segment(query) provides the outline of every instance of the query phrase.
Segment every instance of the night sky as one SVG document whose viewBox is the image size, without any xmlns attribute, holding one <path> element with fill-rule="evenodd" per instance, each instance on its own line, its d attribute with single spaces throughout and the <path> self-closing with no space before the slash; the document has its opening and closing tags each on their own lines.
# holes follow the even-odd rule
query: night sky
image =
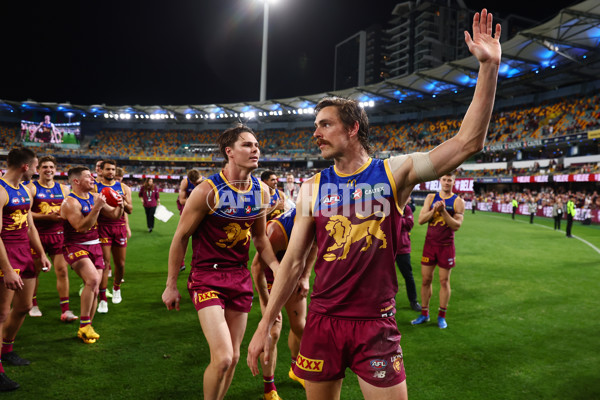
<svg viewBox="0 0 600 400">
<path fill-rule="evenodd" d="M 259 97 L 262 38 L 263 6 L 260 0 L 199 0 L 149 1 L 129 0 L 96 2 L 77 0 L 73 1 L 47 1 L 40 5 L 24 1 L 10 10 L 0 10 L 0 31 L 2 35 L 2 70 L 0 81 L 0 99 L 22 101 L 29 99 L 41 102 L 70 102 L 74 104 L 140 105 L 203 104 L 257 101 Z M 267 99 L 283 98 L 332 90 L 335 45 L 358 31 L 376 23 L 384 23 L 391 19 L 391 11 L 398 1 L 382 0 L 280 0 L 270 7 L 269 52 Z M 492 12 L 504 17 L 510 12 L 543 22 L 556 15 L 559 10 L 578 1 L 464 0 L 470 9 L 479 9 L 485 6 Z"/>
</svg>

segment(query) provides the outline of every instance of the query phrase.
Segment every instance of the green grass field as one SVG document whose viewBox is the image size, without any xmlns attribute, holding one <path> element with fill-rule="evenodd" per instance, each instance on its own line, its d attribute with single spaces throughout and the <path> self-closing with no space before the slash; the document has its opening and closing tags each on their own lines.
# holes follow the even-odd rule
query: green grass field
<svg viewBox="0 0 600 400">
<path fill-rule="evenodd" d="M 452 275 L 452 295 L 447 317 L 449 328 L 441 331 L 434 322 L 424 326 L 411 326 L 409 321 L 417 315 L 409 309 L 401 275 L 397 307 L 397 319 L 405 357 L 409 399 L 600 399 L 600 324 L 599 309 L 600 253 L 580 240 L 565 238 L 564 232 L 553 232 L 550 220 L 539 218 L 531 226 L 523 216 L 514 221 L 507 215 L 477 212 L 466 214 L 463 226 L 456 236 L 457 266 Z M 167 311 L 161 300 L 166 278 L 168 250 L 178 219 L 177 213 L 167 224 L 157 221 L 153 234 L 147 234 L 144 211 L 137 199 L 130 221 L 133 234 L 129 244 L 122 304 L 114 305 L 109 301 L 109 314 L 96 314 L 93 325 L 102 337 L 95 345 L 86 345 L 76 338 L 77 324 L 67 325 L 59 321 L 60 312 L 53 271 L 41 276 L 38 300 L 44 316 L 40 318 L 27 318 L 15 343 L 15 351 L 33 362 L 29 367 L 5 367 L 8 376 L 21 384 L 21 389 L 2 396 L 17 399 L 202 399 L 202 373 L 209 360 L 209 353 L 185 285 L 188 273 L 178 279 L 183 300 L 181 312 Z M 246 364 L 246 348 L 260 317 L 260 308 L 255 300 L 242 348 L 242 358 L 226 399 L 254 400 L 262 397 L 262 378 L 253 378 Z M 301 386 L 287 378 L 289 352 L 283 336 L 280 346 L 276 382 L 280 394 L 285 400 L 305 398 Z M 419 265 L 426 226 L 416 226 L 413 230 L 413 268 L 417 285 L 421 282 Z M 600 227 L 575 224 L 573 234 L 600 248 Z M 356 377 L 348 370 L 341 399 L 362 399 Z M 78 278 L 71 270 L 71 308 L 79 315 Z M 162 194 L 162 203 L 176 213 L 175 195 Z M 438 289 L 435 282 L 431 309 L 437 309 Z"/>
</svg>

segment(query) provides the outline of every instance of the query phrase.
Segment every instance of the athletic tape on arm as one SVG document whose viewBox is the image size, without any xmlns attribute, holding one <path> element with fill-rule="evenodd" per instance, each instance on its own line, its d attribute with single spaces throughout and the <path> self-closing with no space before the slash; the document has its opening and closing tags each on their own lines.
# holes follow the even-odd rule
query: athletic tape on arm
<svg viewBox="0 0 600 400">
<path fill-rule="evenodd" d="M 389 162 L 392 172 L 396 170 L 410 157 L 413 162 L 413 167 L 420 181 L 425 182 L 437 179 L 438 176 L 431 162 L 429 153 L 424 153 L 414 153 L 407 155 L 403 155 L 389 158 Z"/>
</svg>

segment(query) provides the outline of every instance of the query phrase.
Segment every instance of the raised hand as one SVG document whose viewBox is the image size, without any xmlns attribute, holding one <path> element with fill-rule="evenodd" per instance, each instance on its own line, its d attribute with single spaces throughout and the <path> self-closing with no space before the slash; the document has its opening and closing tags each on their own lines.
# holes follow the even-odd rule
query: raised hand
<svg viewBox="0 0 600 400">
<path fill-rule="evenodd" d="M 475 13 L 473 20 L 473 35 L 472 38 L 468 31 L 465 31 L 465 41 L 470 51 L 477 59 L 481 63 L 493 63 L 499 65 L 501 57 L 501 48 L 499 40 L 501 35 L 501 25 L 496 23 L 495 32 L 492 37 L 493 18 L 492 14 L 483 9 L 480 13 Z"/>
</svg>

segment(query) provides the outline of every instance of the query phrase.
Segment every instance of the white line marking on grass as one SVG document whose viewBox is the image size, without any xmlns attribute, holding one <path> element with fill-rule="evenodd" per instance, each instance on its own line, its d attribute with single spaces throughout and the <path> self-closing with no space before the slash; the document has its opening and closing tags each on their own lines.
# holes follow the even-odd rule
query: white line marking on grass
<svg viewBox="0 0 600 400">
<path fill-rule="evenodd" d="M 573 238 L 579 240 L 587 245 L 597 252 L 599 255 L 600 253 L 600 249 L 595 246 L 586 240 L 577 236 L 573 235 Z M 531 225 L 534 225 L 548 229 L 553 230 L 555 230 L 552 228 L 541 224 L 535 223 Z M 508 219 L 499 216 L 493 215 L 488 215 L 488 216 L 493 218 L 502 219 L 506 221 Z M 521 223 L 529 223 L 526 221 L 516 220 L 512 220 Z M 563 231 L 558 230 L 558 232 L 563 233 Z"/>
</svg>

